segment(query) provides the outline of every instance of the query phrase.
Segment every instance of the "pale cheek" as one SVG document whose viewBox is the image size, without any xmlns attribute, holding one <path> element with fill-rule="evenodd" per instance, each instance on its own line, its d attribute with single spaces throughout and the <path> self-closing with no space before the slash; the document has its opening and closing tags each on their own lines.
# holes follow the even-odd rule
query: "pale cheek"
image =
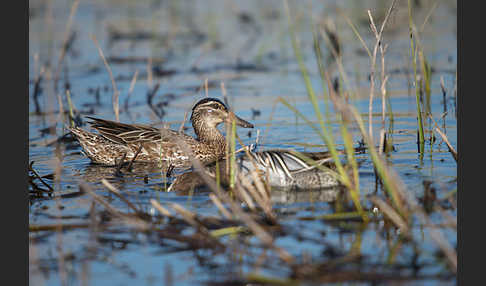
<svg viewBox="0 0 486 286">
<path fill-rule="evenodd" d="M 216 117 L 208 119 L 208 121 L 209 125 L 214 126 L 216 126 L 218 124 L 223 122 L 224 121 L 220 118 L 217 118 Z"/>
</svg>

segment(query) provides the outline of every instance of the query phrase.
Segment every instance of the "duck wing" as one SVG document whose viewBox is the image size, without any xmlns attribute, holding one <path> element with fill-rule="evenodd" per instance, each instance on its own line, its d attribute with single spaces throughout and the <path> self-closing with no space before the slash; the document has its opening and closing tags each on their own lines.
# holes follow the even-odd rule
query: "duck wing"
<svg viewBox="0 0 486 286">
<path fill-rule="evenodd" d="M 160 129 L 150 126 L 138 124 L 126 124 L 108 120 L 91 117 L 86 117 L 94 121 L 88 123 L 94 128 L 103 136 L 107 139 L 115 143 L 122 144 L 128 144 L 150 142 L 159 142 L 157 141 L 167 142 L 171 141 L 176 136 L 182 135 L 176 131 L 164 128 Z M 188 135 L 182 134 L 186 137 Z"/>
</svg>

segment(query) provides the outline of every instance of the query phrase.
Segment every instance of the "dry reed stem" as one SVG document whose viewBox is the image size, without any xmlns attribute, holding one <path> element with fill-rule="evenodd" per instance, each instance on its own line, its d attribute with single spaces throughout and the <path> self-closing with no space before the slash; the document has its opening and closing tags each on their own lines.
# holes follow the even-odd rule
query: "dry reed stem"
<svg viewBox="0 0 486 286">
<path fill-rule="evenodd" d="M 73 229 L 85 228 L 89 228 L 90 225 L 86 223 L 83 223 L 79 224 L 65 224 L 45 225 L 29 225 L 29 232 L 51 231 L 57 231 L 61 230 L 61 231 Z"/>
<path fill-rule="evenodd" d="M 444 106 L 444 111 L 445 113 L 447 108 L 446 101 L 446 97 L 447 89 L 445 87 L 444 79 L 442 75 L 440 77 L 440 84 L 441 90 L 443 94 Z"/>
<path fill-rule="evenodd" d="M 56 92 L 57 97 L 59 105 L 59 111 L 57 121 L 59 122 L 63 122 L 63 118 L 64 112 L 62 100 L 61 94 L 58 92 Z M 68 90 L 65 91 L 68 92 Z"/>
<path fill-rule="evenodd" d="M 407 237 L 409 234 L 409 228 L 407 224 L 399 214 L 387 203 L 378 197 L 376 196 L 370 196 L 369 199 L 373 204 L 377 205 L 377 207 L 397 226 Z"/>
<path fill-rule="evenodd" d="M 84 183 L 80 183 L 79 186 L 80 190 L 83 192 L 89 193 L 94 199 L 97 202 L 102 205 L 113 215 L 120 218 L 124 216 L 124 214 L 119 211 L 110 204 L 104 200 L 101 196 L 97 195 L 88 185 Z"/>
<path fill-rule="evenodd" d="M 210 192 L 209 197 L 214 204 L 218 208 L 221 213 L 226 219 L 231 220 L 232 218 L 232 216 L 224 206 L 221 201 L 215 194 L 211 193 Z"/>
<path fill-rule="evenodd" d="M 231 134 L 230 131 L 231 125 L 229 122 L 225 122 L 226 134 L 226 138 L 225 136 L 226 141 L 225 152 L 225 168 L 226 174 L 230 174 L 230 156 L 229 152 L 230 148 L 230 138 L 229 134 Z M 221 82 L 220 84 L 224 102 L 227 105 L 231 113 L 231 109 L 229 105 L 228 106 L 228 101 L 225 87 L 224 86 L 224 82 Z M 207 88 L 206 90 L 206 96 L 207 94 Z"/>
<path fill-rule="evenodd" d="M 380 129 L 380 137 L 378 153 L 381 155 L 383 154 L 384 149 L 385 145 L 384 147 L 385 139 L 385 133 L 386 133 L 384 129 Z"/>
<path fill-rule="evenodd" d="M 257 129 L 257 132 L 255 140 L 255 146 L 254 146 L 255 148 L 258 147 L 259 143 L 260 133 L 260 129 Z"/>
<path fill-rule="evenodd" d="M 123 196 L 119 190 L 105 179 L 102 179 L 101 181 L 102 183 L 109 191 L 113 193 L 127 204 L 129 208 L 130 208 L 137 213 L 140 211 L 127 199 Z"/>
<path fill-rule="evenodd" d="M 167 217 L 173 217 L 173 216 L 169 210 L 163 207 L 160 203 L 153 199 L 150 199 L 150 202 L 154 208 L 155 208 L 163 215 Z"/>
<path fill-rule="evenodd" d="M 204 82 L 205 94 L 206 98 L 209 97 L 208 92 L 208 78 L 206 78 Z"/>
<path fill-rule="evenodd" d="M 386 88 L 386 84 L 389 78 L 389 76 L 384 74 L 382 76 L 382 82 L 380 90 L 381 90 L 382 96 L 382 129 L 386 128 L 385 127 L 386 109 L 386 95 L 387 91 Z M 385 51 L 383 51 L 382 58 L 382 68 L 384 71 L 384 55 Z"/>
<path fill-rule="evenodd" d="M 153 84 L 153 79 L 152 62 L 152 58 L 150 57 L 149 56 L 146 67 L 147 73 L 147 84 L 149 89 L 151 89 Z"/>
<path fill-rule="evenodd" d="M 79 4 L 79 0 L 75 0 L 72 5 L 70 11 L 69 17 L 68 20 L 64 34 L 63 42 L 60 56 L 59 57 L 56 69 L 54 76 L 54 87 L 56 94 L 57 92 L 57 83 L 59 79 L 60 69 L 61 71 L 61 66 L 65 57 L 69 35 L 75 14 L 77 10 Z"/>
<path fill-rule="evenodd" d="M 257 202 L 268 216 L 271 218 L 275 219 L 275 215 L 272 212 L 271 198 L 269 194 L 269 192 L 268 185 L 266 189 L 265 187 L 260 176 L 254 169 L 250 173 L 252 180 L 256 187 L 255 189 L 251 184 L 248 188 L 250 192 Z"/>
<path fill-rule="evenodd" d="M 187 109 L 184 114 L 184 116 L 183 121 L 182 121 L 180 126 L 178 130 L 179 132 L 183 132 L 184 127 L 186 120 L 187 122 L 187 117 L 189 112 Z"/>
<path fill-rule="evenodd" d="M 358 31 L 357 31 L 356 27 L 345 13 L 343 13 L 341 9 L 338 8 L 337 10 L 340 16 L 344 17 L 344 18 L 348 24 L 352 29 L 355 34 L 358 38 L 365 49 L 370 59 L 372 58 L 371 52 L 370 51 L 365 42 L 362 38 Z"/>
<path fill-rule="evenodd" d="M 134 74 L 131 81 L 129 89 L 127 94 L 127 98 L 125 100 L 125 111 L 128 111 L 129 106 L 128 105 L 129 99 L 132 93 L 138 77 L 138 69 L 137 69 Z"/>
<path fill-rule="evenodd" d="M 457 152 L 448 140 L 447 136 L 441 131 L 438 125 L 431 115 L 429 114 L 428 114 L 430 119 L 434 122 L 435 127 L 434 129 L 441 137 L 446 144 L 451 154 L 457 163 L 458 159 L 457 155 L 458 156 Z"/>
<path fill-rule="evenodd" d="M 111 69 L 95 36 L 91 34 L 91 38 L 97 48 L 99 54 L 104 63 L 105 66 L 109 74 L 111 81 L 113 90 L 112 101 L 113 108 L 115 115 L 116 121 L 119 122 L 119 92 L 117 88 L 115 80 Z"/>
<path fill-rule="evenodd" d="M 380 145 L 383 147 L 378 150 L 381 154 L 383 152 L 383 148 L 386 133 L 385 132 L 386 107 L 386 84 L 388 80 L 388 75 L 385 75 L 385 52 L 388 45 L 386 45 L 383 49 L 383 45 L 380 45 L 380 51 L 382 62 L 382 78 L 381 80 L 382 82 L 380 90 L 382 95 L 382 124 L 380 134 Z"/>
<path fill-rule="evenodd" d="M 139 71 L 138 70 L 137 68 L 132 78 L 129 89 L 127 97 L 128 95 L 129 97 L 131 93 L 132 93 L 137 80 Z"/>
<path fill-rule="evenodd" d="M 81 182 L 79 185 L 80 190 L 89 193 L 97 203 L 101 204 L 103 207 L 115 217 L 119 219 L 128 225 L 134 226 L 142 230 L 149 230 L 149 224 L 139 218 L 132 216 L 126 214 L 121 212 L 114 207 L 109 203 L 101 196 L 97 194 L 85 183 Z"/>
<path fill-rule="evenodd" d="M 272 236 L 261 226 L 257 223 L 247 214 L 241 209 L 241 207 L 234 202 L 224 193 L 219 193 L 222 200 L 229 204 L 230 208 L 236 216 L 240 218 L 257 237 L 261 240 L 263 244 L 273 248 L 277 251 L 281 259 L 288 263 L 293 263 L 294 259 L 287 251 L 274 245 L 274 241 Z"/>
<path fill-rule="evenodd" d="M 32 171 L 35 176 L 39 179 L 42 184 L 48 188 L 51 193 L 54 192 L 54 189 L 44 181 L 40 175 L 32 168 L 33 162 L 33 160 L 29 165 L 29 167 L 28 167 L 30 171 Z"/>
<path fill-rule="evenodd" d="M 270 197 L 265 190 L 261 181 L 260 175 L 254 170 L 250 172 L 252 178 L 251 182 L 247 177 L 247 176 L 242 173 L 239 174 L 238 178 L 241 183 L 241 186 L 243 186 L 251 196 L 256 203 L 257 203 L 267 216 L 269 218 L 276 223 L 276 218 L 272 211 L 272 206 Z M 252 183 L 253 183 L 257 186 L 255 188 Z"/>
<path fill-rule="evenodd" d="M 423 23 L 420 29 L 420 33 L 422 33 L 424 29 L 426 24 L 434 11 L 437 8 L 439 1 L 440 0 L 436 0 L 429 11 L 425 18 Z"/>
<path fill-rule="evenodd" d="M 176 203 L 170 203 L 171 208 L 175 210 L 177 213 L 181 215 L 184 221 L 185 221 L 192 226 L 196 228 L 200 228 L 207 230 L 201 223 L 196 220 L 196 214 L 186 209 L 180 205 Z"/>
<path fill-rule="evenodd" d="M 257 198 L 252 199 L 248 193 L 245 189 L 251 186 L 251 184 L 248 179 L 244 176 L 239 176 L 240 181 L 236 181 L 236 184 L 234 189 L 236 194 L 239 195 L 240 199 L 247 204 L 247 205 L 250 209 L 250 210 L 254 211 L 256 210 L 255 205 L 253 201 L 254 200 L 258 202 Z"/>
<path fill-rule="evenodd" d="M 387 12 L 383 21 L 379 32 L 378 32 L 372 16 L 370 10 L 367 10 L 370 21 L 370 26 L 376 38 L 376 42 L 373 51 L 371 62 L 370 85 L 370 89 L 369 112 L 369 136 L 373 139 L 372 126 L 372 116 L 373 110 L 372 106 L 374 93 L 374 84 L 375 68 L 378 46 L 380 46 L 382 57 L 382 80 L 384 80 L 384 51 L 381 44 L 381 40 L 384 29 L 390 15 L 395 5 L 396 0 L 394 0 L 391 5 Z"/>
</svg>

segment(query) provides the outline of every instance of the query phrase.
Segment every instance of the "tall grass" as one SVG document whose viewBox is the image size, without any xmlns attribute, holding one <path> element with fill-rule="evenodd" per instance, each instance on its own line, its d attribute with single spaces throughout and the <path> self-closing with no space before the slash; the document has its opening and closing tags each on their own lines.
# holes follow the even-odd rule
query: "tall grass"
<svg viewBox="0 0 486 286">
<path fill-rule="evenodd" d="M 372 203 L 379 207 L 380 211 L 410 238 L 411 218 L 412 214 L 416 215 L 420 222 L 426 225 L 431 225 L 429 217 L 418 203 L 416 198 L 407 190 L 395 170 L 388 165 L 381 153 L 381 149 L 377 151 L 371 132 L 367 131 L 362 117 L 355 107 L 345 100 L 346 96 L 338 96 L 331 86 L 332 84 L 327 71 L 318 63 L 320 75 L 326 80 L 330 98 L 341 119 L 340 125 L 345 147 L 351 141 L 347 133 L 347 126 L 353 121 L 357 126 L 366 145 L 374 167 L 386 193 L 391 198 L 391 206 L 385 201 L 375 196 L 368 198 Z M 299 46 L 298 46 L 294 29 L 292 25 L 287 2 L 283 1 L 289 21 L 291 41 L 305 84 L 309 98 L 312 103 L 321 128 L 315 127 L 310 120 L 280 97 L 279 101 L 283 103 L 315 130 L 324 141 L 330 150 L 334 160 L 338 160 L 333 139 L 329 134 L 323 121 L 317 103 L 316 97 L 311 85 L 308 72 L 303 62 Z M 411 43 L 416 89 L 417 110 L 419 127 L 419 138 L 420 154 L 423 154 L 424 138 L 423 134 L 422 115 L 417 78 L 416 48 L 422 55 L 420 57 L 426 92 L 430 92 L 430 67 L 423 56 L 423 51 L 419 43 L 415 44 L 412 38 Z M 447 261 L 455 273 L 457 266 L 457 254 L 440 231 L 433 227 L 429 229 L 431 237 L 447 257 Z M 382 122 L 384 122 L 386 114 L 386 85 L 387 77 L 384 66 L 385 45 L 380 51 L 382 58 L 381 90 L 382 96 Z M 381 36 L 387 19 L 396 1 L 394 1 L 390 7 L 381 28 L 379 33 L 375 27 L 370 11 L 369 18 L 377 40 L 373 54 L 370 53 L 373 66 L 377 48 L 381 43 Z M 338 168 L 338 174 L 341 181 L 350 191 L 351 196 L 356 195 L 358 187 L 354 190 L 349 188 L 349 177 Z M 410 0 L 409 7 L 410 30 L 412 36 L 413 24 L 411 20 Z M 382 124 L 382 134 L 384 134 L 384 124 Z M 349 148 L 345 148 L 348 154 Z M 369 93 L 372 97 L 373 92 Z"/>
<path fill-rule="evenodd" d="M 400 193 L 400 187 L 383 159 L 374 145 L 373 139 L 365 129 L 363 120 L 355 108 L 343 100 L 343 96 L 337 96 L 334 92 L 329 76 L 324 69 L 322 62 L 318 62 L 319 69 L 322 81 L 326 84 L 329 90 L 329 94 L 336 108 L 339 112 L 340 123 L 340 127 L 344 143 L 347 158 L 350 163 L 353 170 L 353 179 L 358 177 L 357 165 L 355 162 L 352 138 L 348 131 L 348 125 L 353 118 L 357 124 L 361 134 L 368 148 L 369 153 L 379 177 L 383 183 L 385 189 L 390 196 L 392 200 L 393 205 L 404 218 L 408 216 L 403 203 Z M 321 128 L 319 130 L 313 125 L 309 119 L 288 104 L 283 98 L 278 99 L 292 110 L 319 134 L 328 148 L 334 161 L 336 162 L 336 168 L 339 175 L 338 179 L 346 186 L 357 209 L 365 219 L 366 215 L 362 210 L 359 193 L 359 186 L 352 183 L 351 179 L 344 168 L 337 153 L 336 145 L 333 138 L 323 120 L 317 101 L 316 96 L 311 84 L 309 75 L 302 58 L 300 48 L 298 44 L 294 27 L 291 22 L 290 12 L 286 1 L 283 2 L 289 23 L 289 28 L 293 49 L 303 77 L 307 91 L 308 96 L 312 104 Z M 374 49 L 372 59 L 372 66 L 374 64 L 378 48 L 378 44 L 381 39 L 381 35 L 385 26 L 386 18 L 379 33 L 375 33 L 377 36 L 377 42 Z M 395 4 L 395 0 L 387 13 L 387 18 Z M 343 69 L 341 69 L 341 76 L 344 77 Z M 369 91 L 372 95 L 373 90 Z"/>
<path fill-rule="evenodd" d="M 352 146 L 352 139 L 347 130 L 346 123 L 342 119 L 341 129 L 345 143 L 345 147 L 347 156 L 350 161 L 353 168 L 354 181 L 349 176 L 340 160 L 334 138 L 325 123 L 318 104 L 317 97 L 311 83 L 309 74 L 302 57 L 300 47 L 298 43 L 294 27 L 292 23 L 291 17 L 287 1 L 284 1 L 285 12 L 288 19 L 290 33 L 292 45 L 306 88 L 308 97 L 312 104 L 320 126 L 320 130 L 314 127 L 328 148 L 333 159 L 336 165 L 337 173 L 339 174 L 338 178 L 349 191 L 356 208 L 362 215 L 363 220 L 367 221 L 368 218 L 361 205 L 359 198 L 359 186 L 356 181 L 358 180 L 357 165 L 354 156 L 354 149 Z M 313 127 L 313 123 L 289 104 L 282 98 L 278 98 L 282 103 L 292 110 L 309 125 Z M 314 43 L 316 54 L 320 54 L 318 42 L 314 32 Z M 322 61 L 318 61 L 319 69 L 324 76 L 324 71 Z M 324 83 L 325 79 L 321 78 Z"/>
<path fill-rule="evenodd" d="M 418 125 L 418 137 L 419 151 L 422 156 L 424 152 L 424 131 L 423 124 L 421 107 L 420 102 L 420 91 L 419 84 L 417 76 L 417 63 L 416 50 L 417 46 L 414 42 L 414 27 L 412 13 L 412 7 L 411 0 L 408 0 L 409 29 L 410 43 L 411 55 L 413 67 L 414 75 L 414 80 L 416 100 L 416 104 Z"/>
</svg>

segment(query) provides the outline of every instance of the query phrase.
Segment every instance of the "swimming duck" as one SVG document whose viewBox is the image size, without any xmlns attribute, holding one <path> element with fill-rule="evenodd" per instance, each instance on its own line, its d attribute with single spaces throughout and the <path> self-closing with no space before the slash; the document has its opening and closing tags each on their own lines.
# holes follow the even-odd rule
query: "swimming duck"
<svg viewBox="0 0 486 286">
<path fill-rule="evenodd" d="M 329 152 L 300 152 L 304 155 L 315 161 L 317 165 L 310 165 L 298 157 L 294 151 L 278 149 L 255 152 L 250 152 L 241 156 L 236 159 L 236 174 L 248 175 L 255 170 L 259 171 L 263 180 L 273 189 L 286 190 L 309 190 L 328 189 L 337 187 L 341 185 L 337 178 L 333 174 L 335 167 Z M 197 187 L 203 186 L 205 183 L 197 172 L 188 172 L 176 177 L 172 183 L 168 190 L 173 190 L 182 191 Z M 226 164 L 223 160 L 218 163 L 219 168 L 219 172 L 222 184 L 228 184 L 229 180 L 229 176 L 227 173 Z M 216 165 L 213 163 L 205 167 L 206 173 L 214 179 L 216 176 Z M 319 165 L 327 168 L 318 168 Z"/>
<path fill-rule="evenodd" d="M 184 133 L 165 128 L 160 129 L 146 125 L 121 123 L 92 117 L 87 117 L 92 120 L 89 124 L 100 133 L 92 133 L 77 127 L 69 128 L 82 147 L 85 154 L 95 163 L 113 166 L 118 164 L 120 159 L 125 158 L 128 162 L 135 157 L 135 162 L 165 163 L 167 167 L 172 166 L 176 168 L 188 167 L 192 165 L 190 156 L 197 158 L 201 163 L 206 164 L 223 158 L 226 150 L 226 139 L 217 128 L 220 123 L 230 122 L 233 117 L 236 125 L 246 128 L 254 128 L 252 124 L 236 116 L 223 102 L 215 98 L 204 98 L 196 103 L 192 109 L 191 120 L 193 128 L 197 137 L 195 138 Z M 188 150 L 193 154 L 188 154 Z"/>
</svg>

